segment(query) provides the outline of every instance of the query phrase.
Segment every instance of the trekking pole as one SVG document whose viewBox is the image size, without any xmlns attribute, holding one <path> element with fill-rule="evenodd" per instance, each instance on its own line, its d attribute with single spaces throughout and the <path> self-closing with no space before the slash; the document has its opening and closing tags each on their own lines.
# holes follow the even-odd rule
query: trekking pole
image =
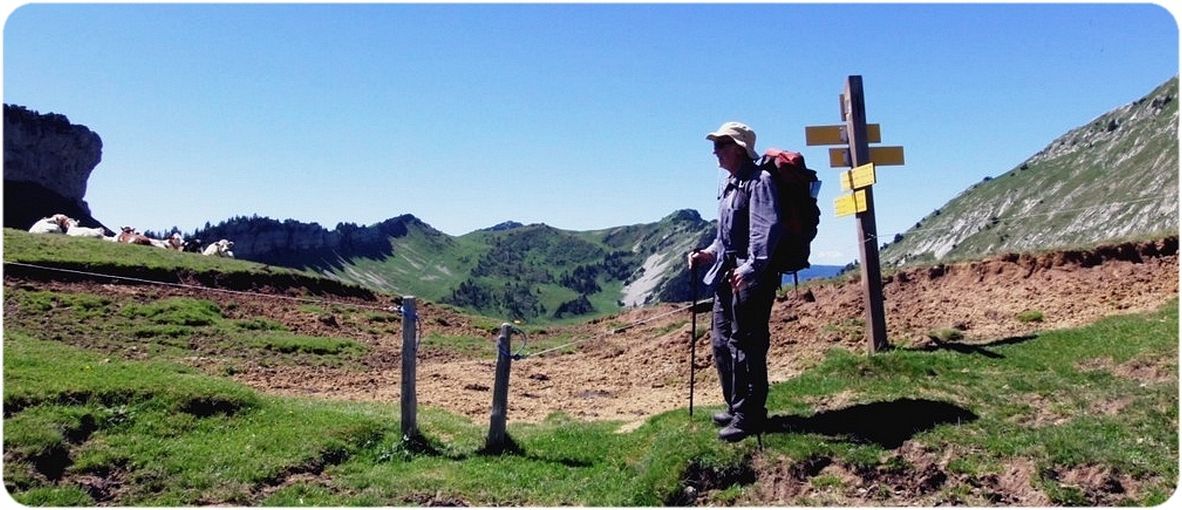
<svg viewBox="0 0 1182 510">
<path fill-rule="evenodd" d="M 689 404 L 689 414 L 692 419 L 694 407 L 693 404 L 694 399 L 695 365 L 694 363 L 696 355 L 696 316 L 697 294 L 697 265 L 691 262 L 690 275 L 691 273 L 691 298 L 692 302 L 691 307 L 690 356 Z"/>
</svg>

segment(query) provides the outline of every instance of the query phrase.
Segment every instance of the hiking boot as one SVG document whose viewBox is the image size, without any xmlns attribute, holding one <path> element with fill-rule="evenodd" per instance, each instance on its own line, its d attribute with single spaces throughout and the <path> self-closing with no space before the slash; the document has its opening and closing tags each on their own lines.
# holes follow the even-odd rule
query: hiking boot
<svg viewBox="0 0 1182 510">
<path fill-rule="evenodd" d="M 721 440 L 732 443 L 740 441 L 744 438 L 758 434 L 758 431 L 754 430 L 753 428 L 734 423 L 733 423 L 719 430 L 718 436 Z"/>
<path fill-rule="evenodd" d="M 715 425 L 720 427 L 724 427 L 731 423 L 734 419 L 734 415 L 728 411 L 720 411 L 722 412 L 715 413 L 712 418 Z"/>
</svg>

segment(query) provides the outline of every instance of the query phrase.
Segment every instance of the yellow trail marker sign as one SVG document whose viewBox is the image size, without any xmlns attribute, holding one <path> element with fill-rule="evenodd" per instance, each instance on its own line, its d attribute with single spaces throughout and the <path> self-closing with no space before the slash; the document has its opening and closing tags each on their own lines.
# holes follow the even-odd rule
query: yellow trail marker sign
<svg viewBox="0 0 1182 510">
<path fill-rule="evenodd" d="M 870 162 L 883 166 L 892 165 L 904 165 L 904 151 L 902 146 L 880 146 L 880 147 L 869 147 Z M 848 148 L 829 148 L 830 167 L 836 168 L 852 166 Z"/>
<path fill-rule="evenodd" d="M 845 125 L 827 125 L 825 126 L 808 126 L 805 128 L 806 132 L 806 145 L 812 146 L 819 145 L 843 145 L 848 144 L 849 140 Z M 881 142 L 881 137 L 880 126 L 877 124 L 867 124 L 867 138 L 869 143 L 877 143 Z"/>
<path fill-rule="evenodd" d="M 875 163 L 870 163 L 855 168 L 849 171 L 844 172 L 840 179 L 843 190 L 848 191 L 865 188 L 876 183 Z"/>
<path fill-rule="evenodd" d="M 852 194 L 840 196 L 835 201 L 836 216 L 841 217 L 850 215 L 861 212 L 867 211 L 867 202 L 864 190 L 858 190 Z"/>
</svg>

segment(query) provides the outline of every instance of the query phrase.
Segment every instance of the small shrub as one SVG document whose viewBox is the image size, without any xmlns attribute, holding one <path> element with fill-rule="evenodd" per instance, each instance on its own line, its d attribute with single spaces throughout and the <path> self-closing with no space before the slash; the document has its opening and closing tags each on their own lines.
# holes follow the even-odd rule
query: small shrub
<svg viewBox="0 0 1182 510">
<path fill-rule="evenodd" d="M 1037 322 L 1043 322 L 1045 318 L 1044 315 L 1041 311 L 1033 310 L 1027 310 L 1020 313 L 1016 316 L 1017 320 L 1024 323 Z"/>
</svg>

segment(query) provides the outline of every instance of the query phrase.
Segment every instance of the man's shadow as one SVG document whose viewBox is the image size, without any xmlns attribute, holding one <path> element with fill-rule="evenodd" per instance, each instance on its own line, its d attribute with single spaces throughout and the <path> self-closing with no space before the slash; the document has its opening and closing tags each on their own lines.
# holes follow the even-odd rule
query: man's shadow
<svg viewBox="0 0 1182 510">
<path fill-rule="evenodd" d="M 943 424 L 957 424 L 975 421 L 979 417 L 967 409 L 949 403 L 929 400 L 904 398 L 892 401 L 855 405 L 847 408 L 822 412 L 806 417 L 782 415 L 769 417 L 767 433 L 811 433 L 840 438 L 855 442 L 874 443 L 888 449 L 897 448 L 916 434 Z"/>
<path fill-rule="evenodd" d="M 980 344 L 969 344 L 954 342 L 946 342 L 932 337 L 930 341 L 921 347 L 915 347 L 905 348 L 902 350 L 921 351 L 949 350 L 965 354 L 975 354 L 994 359 L 1004 358 L 1005 356 L 986 348 L 1022 343 L 1031 340 L 1036 339 L 1038 335 L 1028 334 L 1029 335 L 1015 336 Z"/>
</svg>

